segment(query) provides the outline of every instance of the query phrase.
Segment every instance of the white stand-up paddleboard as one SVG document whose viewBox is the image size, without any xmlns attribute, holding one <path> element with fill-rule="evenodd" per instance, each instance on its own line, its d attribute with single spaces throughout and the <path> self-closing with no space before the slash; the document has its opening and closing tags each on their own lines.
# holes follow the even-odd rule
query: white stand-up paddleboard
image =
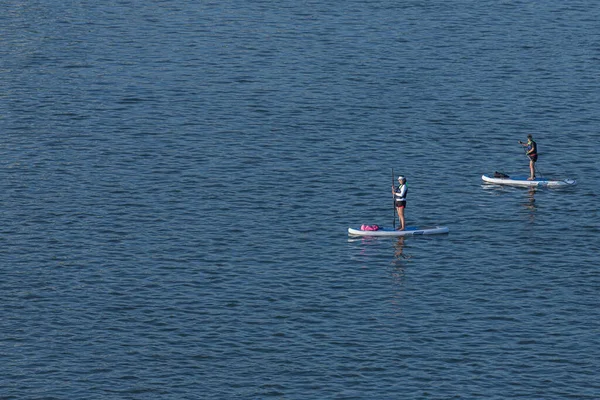
<svg viewBox="0 0 600 400">
<path fill-rule="evenodd" d="M 392 228 L 381 228 L 377 230 L 362 230 L 359 228 L 348 228 L 349 235 L 356 236 L 395 236 L 422 235 L 439 234 L 448 233 L 449 231 L 448 227 L 443 227 L 437 226 L 435 227 L 407 227 L 404 231 L 395 230 Z"/>
<path fill-rule="evenodd" d="M 501 177 L 491 177 L 486 175 L 482 175 L 482 180 L 487 183 L 505 185 L 528 187 L 540 187 L 559 188 L 572 186 L 578 183 L 573 179 L 566 179 L 560 180 L 541 178 L 536 178 L 533 180 L 528 180 L 528 177 L 524 176 L 510 176 L 505 175 Z"/>
</svg>

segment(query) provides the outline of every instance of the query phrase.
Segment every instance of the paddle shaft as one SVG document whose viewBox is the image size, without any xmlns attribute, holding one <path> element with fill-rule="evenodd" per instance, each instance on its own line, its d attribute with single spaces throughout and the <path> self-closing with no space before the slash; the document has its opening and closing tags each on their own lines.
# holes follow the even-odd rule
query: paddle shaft
<svg viewBox="0 0 600 400">
<path fill-rule="evenodd" d="M 393 225 L 394 231 L 396 228 L 395 222 L 396 218 L 396 213 L 395 200 L 395 196 L 393 193 L 393 212 L 394 210 L 393 217 Z M 394 171 L 392 167 L 392 186 L 394 189 L 394 180 L 395 176 L 394 175 Z"/>
</svg>

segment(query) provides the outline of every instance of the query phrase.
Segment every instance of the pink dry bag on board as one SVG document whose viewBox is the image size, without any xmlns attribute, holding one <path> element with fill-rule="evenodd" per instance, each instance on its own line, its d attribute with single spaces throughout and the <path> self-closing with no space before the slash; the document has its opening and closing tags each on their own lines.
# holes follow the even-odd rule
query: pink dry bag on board
<svg viewBox="0 0 600 400">
<path fill-rule="evenodd" d="M 380 229 L 381 228 L 377 225 L 363 225 L 365 224 L 361 225 L 361 230 L 366 231 L 376 231 Z"/>
</svg>

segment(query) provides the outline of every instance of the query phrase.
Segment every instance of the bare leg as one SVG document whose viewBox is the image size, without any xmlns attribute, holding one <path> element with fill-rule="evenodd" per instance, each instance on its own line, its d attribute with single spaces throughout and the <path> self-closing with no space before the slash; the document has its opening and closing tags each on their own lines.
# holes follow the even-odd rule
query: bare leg
<svg viewBox="0 0 600 400">
<path fill-rule="evenodd" d="M 397 212 L 399 217 L 400 223 L 400 227 L 397 229 L 401 231 L 405 229 L 405 228 L 404 207 L 397 207 Z"/>
<path fill-rule="evenodd" d="M 534 164 L 535 164 L 533 160 L 530 160 L 530 165 L 529 163 L 530 171 L 530 178 L 527 180 L 534 180 L 535 178 L 535 168 Z"/>
</svg>

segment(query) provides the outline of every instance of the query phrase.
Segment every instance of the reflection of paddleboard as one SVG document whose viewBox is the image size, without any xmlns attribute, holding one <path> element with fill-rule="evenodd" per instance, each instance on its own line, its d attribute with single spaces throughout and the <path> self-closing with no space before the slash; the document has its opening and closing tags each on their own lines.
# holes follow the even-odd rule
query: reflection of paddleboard
<svg viewBox="0 0 600 400">
<path fill-rule="evenodd" d="M 396 236 L 419 235 L 439 234 L 448 233 L 449 231 L 448 227 L 443 227 L 437 226 L 435 227 L 407 227 L 404 231 L 395 230 L 391 228 L 381 228 L 375 231 L 365 231 L 360 229 L 348 228 L 349 235 L 358 236 Z"/>
<path fill-rule="evenodd" d="M 536 178 L 533 180 L 528 180 L 526 176 L 511 177 L 504 175 L 500 177 L 490 177 L 482 174 L 482 180 L 487 183 L 517 186 L 534 187 L 538 187 L 540 186 L 552 188 L 566 187 L 576 185 L 576 180 L 572 179 L 557 180 L 541 178 Z"/>
</svg>

